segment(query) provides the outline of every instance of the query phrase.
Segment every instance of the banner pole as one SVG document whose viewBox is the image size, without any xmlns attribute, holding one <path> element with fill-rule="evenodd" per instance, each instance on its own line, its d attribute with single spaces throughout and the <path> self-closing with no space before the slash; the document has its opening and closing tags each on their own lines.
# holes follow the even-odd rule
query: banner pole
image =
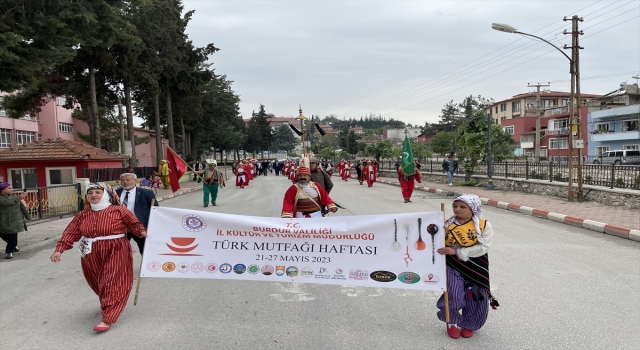
<svg viewBox="0 0 640 350">
<path fill-rule="evenodd" d="M 187 167 L 193 172 L 195 172 L 193 168 L 183 159 L 171 148 L 170 148 L 168 144 L 164 143 L 167 148 L 168 149 L 169 149 L 183 162 L 184 162 Z M 204 179 L 199 175 L 201 174 L 195 174 L 202 180 L 200 181 L 204 181 Z"/>
<path fill-rule="evenodd" d="M 448 290 L 446 289 L 448 285 L 447 282 L 447 276 L 446 272 L 444 278 L 445 282 L 445 286 L 444 297 L 445 315 L 445 319 L 447 324 L 450 323 L 450 314 L 448 296 Z M 445 209 L 445 204 L 441 202 L 441 211 L 443 214 L 443 219 L 444 217 L 446 222 Z M 445 272 L 446 270 L 446 260 L 445 258 Z M 445 228 L 443 227 L 443 229 L 447 229 Z"/>
<path fill-rule="evenodd" d="M 141 251 L 141 261 L 140 266 L 138 279 L 137 281 L 135 294 L 134 301 L 134 306 L 138 305 L 137 304 L 141 282 L 142 266 L 143 258 L 143 254 Z M 151 204 L 150 210 L 152 209 L 155 204 L 156 198 L 152 199 Z M 143 244 L 143 250 L 146 243 L 146 238 Z M 148 237 L 148 233 L 147 231 L 147 235 Z"/>
</svg>

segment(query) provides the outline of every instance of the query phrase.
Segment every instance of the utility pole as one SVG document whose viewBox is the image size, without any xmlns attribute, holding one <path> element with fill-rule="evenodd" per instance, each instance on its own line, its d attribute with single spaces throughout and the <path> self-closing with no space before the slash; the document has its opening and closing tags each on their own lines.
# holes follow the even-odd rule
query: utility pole
<svg viewBox="0 0 640 350">
<path fill-rule="evenodd" d="M 118 103 L 118 117 L 120 125 L 120 140 L 121 154 L 125 154 L 125 141 L 124 120 L 122 108 L 121 100 L 119 97 L 117 101 Z M 124 160 L 123 163 L 123 168 L 126 162 Z"/>
<path fill-rule="evenodd" d="M 537 87 L 536 111 L 536 115 L 535 138 L 535 146 L 534 157 L 536 160 L 536 162 L 540 162 L 540 145 L 541 141 L 540 130 L 541 129 L 540 122 L 542 116 L 543 110 L 541 105 L 540 94 L 540 87 L 546 87 L 550 86 L 550 83 L 543 85 L 539 83 L 535 85 L 528 84 L 528 87 Z"/>
<path fill-rule="evenodd" d="M 571 110 L 569 114 L 570 118 L 570 127 L 568 141 L 569 156 L 568 160 L 569 174 L 568 201 L 574 201 L 575 194 L 573 188 L 574 181 L 573 179 L 574 161 L 573 163 L 574 147 L 579 149 L 576 167 L 578 187 L 577 196 L 579 201 L 583 201 L 582 156 L 583 140 L 581 139 L 580 128 L 580 108 L 581 104 L 580 89 L 579 56 L 579 50 L 584 48 L 579 46 L 579 35 L 585 34 L 578 29 L 578 24 L 584 20 L 575 14 L 571 19 L 572 23 L 572 28 L 571 32 L 564 31 L 563 34 L 572 34 L 572 45 L 562 47 L 565 49 L 572 48 L 572 55 L 570 71 L 571 75 Z M 568 21 L 569 19 L 565 17 L 562 21 Z"/>
</svg>

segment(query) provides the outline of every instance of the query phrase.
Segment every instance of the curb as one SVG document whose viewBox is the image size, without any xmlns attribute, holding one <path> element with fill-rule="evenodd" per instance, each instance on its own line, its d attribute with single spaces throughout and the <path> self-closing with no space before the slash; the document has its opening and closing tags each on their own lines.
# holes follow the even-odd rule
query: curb
<svg viewBox="0 0 640 350">
<path fill-rule="evenodd" d="M 590 230 L 622 238 L 640 242 L 640 230 L 636 230 L 628 228 L 595 221 L 548 211 L 541 209 L 522 206 L 518 204 L 505 202 L 481 197 L 482 203 L 494 207 L 522 214 L 565 224 Z M 415 190 L 427 192 L 454 196 L 459 194 L 457 192 L 422 186 L 416 186 Z M 383 180 L 379 180 L 378 182 L 390 185 L 399 186 L 399 183 Z"/>
<path fill-rule="evenodd" d="M 159 202 L 176 197 L 182 195 L 202 189 L 201 187 L 194 187 L 189 189 L 181 190 L 177 190 L 179 191 L 172 193 L 174 194 L 166 195 L 161 197 L 157 197 L 155 201 Z"/>
</svg>

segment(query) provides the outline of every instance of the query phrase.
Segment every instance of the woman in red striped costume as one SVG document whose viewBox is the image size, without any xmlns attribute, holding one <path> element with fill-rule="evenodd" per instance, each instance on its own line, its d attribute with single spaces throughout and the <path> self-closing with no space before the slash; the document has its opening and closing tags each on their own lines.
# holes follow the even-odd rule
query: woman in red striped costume
<svg viewBox="0 0 640 350">
<path fill-rule="evenodd" d="M 93 328 L 99 333 L 108 330 L 116 321 L 126 306 L 133 283 L 133 260 L 131 246 L 124 233 L 130 232 L 140 237 L 146 237 L 145 228 L 131 212 L 124 206 L 119 205 L 117 195 L 110 185 L 102 183 L 94 183 L 88 187 L 85 202 L 85 209 L 78 213 L 64 231 L 62 236 L 57 245 L 54 253 L 50 258 L 52 262 L 59 262 L 62 252 L 72 248 L 75 242 L 80 241 L 80 248 L 82 256 L 81 265 L 86 280 L 93 291 L 99 296 L 102 312 L 102 322 Z"/>
</svg>

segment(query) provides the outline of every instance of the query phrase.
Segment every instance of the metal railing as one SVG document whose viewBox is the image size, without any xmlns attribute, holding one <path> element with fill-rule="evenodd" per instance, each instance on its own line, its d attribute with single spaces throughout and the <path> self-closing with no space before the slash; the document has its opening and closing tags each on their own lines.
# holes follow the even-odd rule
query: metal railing
<svg viewBox="0 0 640 350">
<path fill-rule="evenodd" d="M 18 192 L 26 192 L 27 194 L 24 200 L 33 220 L 43 219 L 77 213 L 84 207 L 80 184 L 73 185 L 53 186 L 46 187 L 28 188 Z"/>
<path fill-rule="evenodd" d="M 127 172 L 127 168 L 83 168 L 83 177 L 88 178 L 90 182 L 94 182 L 113 181 L 120 179 L 120 175 Z M 133 171 L 137 176 L 139 178 L 144 178 L 147 176 L 152 176 L 154 171 L 157 171 L 157 167 L 135 167 Z"/>
<path fill-rule="evenodd" d="M 544 180 L 551 182 L 568 182 L 568 164 L 563 162 L 540 162 L 518 161 L 504 161 L 500 162 L 492 162 L 492 177 Z M 602 186 L 612 188 L 623 188 L 640 190 L 640 165 L 592 164 L 583 164 L 582 169 L 583 184 Z M 421 171 L 425 173 L 444 173 L 441 161 L 430 160 L 422 163 Z M 487 163 L 479 163 L 474 168 L 473 175 L 482 175 L 487 176 Z M 395 170 L 395 161 L 380 161 L 380 170 Z M 465 171 L 460 161 L 456 174 L 463 175 Z M 574 170 L 574 182 L 577 181 L 577 172 Z"/>
</svg>

